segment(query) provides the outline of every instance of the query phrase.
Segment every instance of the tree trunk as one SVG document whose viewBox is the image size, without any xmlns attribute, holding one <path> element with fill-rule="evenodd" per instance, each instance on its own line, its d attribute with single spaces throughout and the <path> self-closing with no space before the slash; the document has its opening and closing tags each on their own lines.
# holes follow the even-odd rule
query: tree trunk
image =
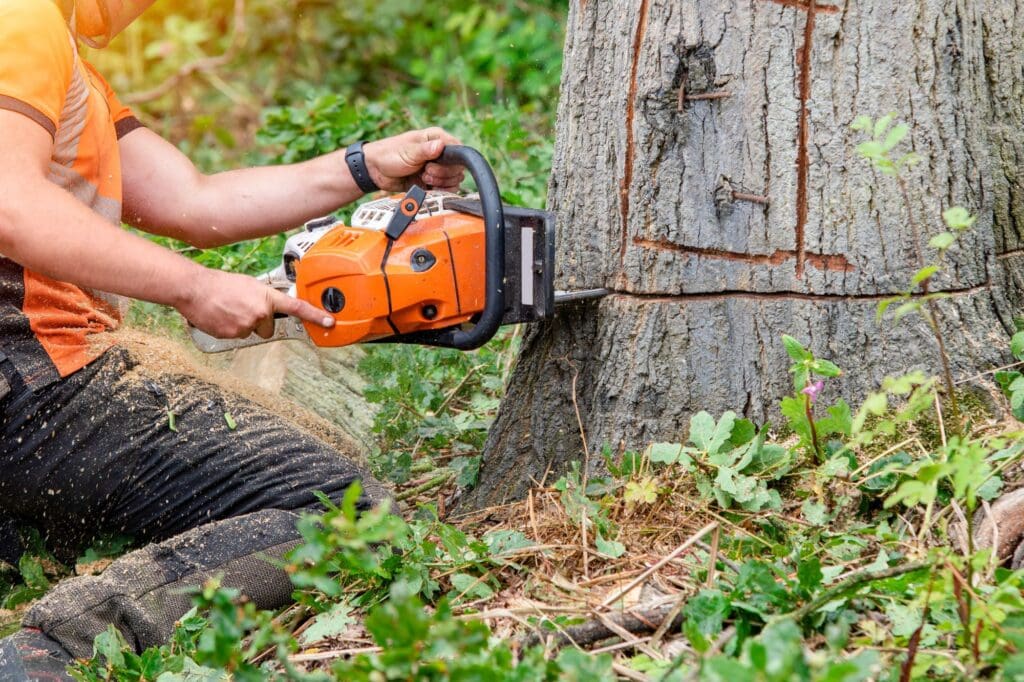
<svg viewBox="0 0 1024 682">
<path fill-rule="evenodd" d="M 585 0 L 571 5 L 550 201 L 559 218 L 558 288 L 608 287 L 613 293 L 598 303 L 580 306 L 528 334 L 504 404 L 486 445 L 479 487 L 467 499 L 475 507 L 522 495 L 530 483 L 584 458 L 584 437 L 594 466 L 600 446 L 643 448 L 650 441 L 682 439 L 693 412 L 733 409 L 760 423 L 776 420 L 778 399 L 793 390 L 780 335 L 788 332 L 846 370 L 842 378 L 829 382 L 826 398 L 859 399 L 886 375 L 920 367 L 937 375 L 941 369 L 935 341 L 920 317 L 875 323 L 878 300 L 906 289 L 947 207 L 961 204 L 979 216 L 977 226 L 949 253 L 949 264 L 930 289 L 952 294 L 939 305 L 954 374 L 959 379 L 1001 364 L 1024 287 L 1024 169 L 1024 0 L 858 0 Z M 876 174 L 852 151 L 862 135 L 849 129 L 857 115 L 877 117 L 893 111 L 913 126 L 905 144 L 923 158 L 907 175 L 909 207 L 894 179 Z"/>
</svg>

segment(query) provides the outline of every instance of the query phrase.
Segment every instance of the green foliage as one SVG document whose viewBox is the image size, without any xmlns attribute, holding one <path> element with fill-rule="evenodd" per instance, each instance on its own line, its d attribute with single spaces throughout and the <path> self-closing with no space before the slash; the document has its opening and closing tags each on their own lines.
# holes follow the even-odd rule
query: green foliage
<svg viewBox="0 0 1024 682">
<path fill-rule="evenodd" d="M 407 522 L 391 514 L 386 506 L 358 514 L 355 505 L 361 490 L 356 483 L 347 492 L 340 507 L 323 498 L 327 511 L 322 515 L 304 515 L 298 526 L 305 543 L 289 554 L 288 569 L 297 588 L 300 601 L 319 611 L 327 610 L 340 601 L 362 608 L 382 603 L 396 584 L 432 602 L 444 593 L 455 601 L 489 596 L 499 586 L 490 569 L 502 566 L 504 562 L 492 553 L 487 542 L 470 537 L 456 528 L 433 519 Z M 446 590 L 439 573 L 445 573 Z"/>
<path fill-rule="evenodd" d="M 382 478 L 401 483 L 409 479 L 417 452 L 437 453 L 447 451 L 457 456 L 449 463 L 457 476 L 460 487 L 472 487 L 480 464 L 477 456 L 504 391 L 504 375 L 512 355 L 518 350 L 518 340 L 510 335 L 501 335 L 474 353 L 399 344 L 366 346 L 366 356 L 360 365 L 360 371 L 369 383 L 363 392 L 366 399 L 380 408 L 374 418 L 373 432 L 379 437 L 370 458 L 374 473 Z"/>
<path fill-rule="evenodd" d="M 373 682 L 384 680 L 474 680 L 502 682 L 580 679 L 585 680 L 613 680 L 610 656 L 592 657 L 568 649 L 553 661 L 546 660 L 539 648 L 526 651 L 518 662 L 506 642 L 492 642 L 489 628 L 481 622 L 460 621 L 453 618 L 447 601 L 442 600 L 432 615 L 416 597 L 397 588 L 389 600 L 373 611 L 366 619 L 366 626 L 381 652 L 360 655 L 352 660 L 337 663 L 333 668 L 334 679 Z"/>
<path fill-rule="evenodd" d="M 1015 369 L 995 372 L 995 379 L 1010 402 L 1011 411 L 1017 420 L 1024 421 L 1024 374 Z M 1018 362 L 1024 362 L 1024 331 L 1019 331 L 1011 338 L 1010 349 L 1013 356 Z"/>
<path fill-rule="evenodd" d="M 826 410 L 827 416 L 820 419 L 815 418 L 815 405 L 818 395 L 824 388 L 826 380 L 836 378 L 842 375 L 841 369 L 830 361 L 818 358 L 793 337 L 783 334 L 783 344 L 793 363 L 790 368 L 796 395 L 782 399 L 780 409 L 792 431 L 799 436 L 799 446 L 807 452 L 811 452 L 819 463 L 825 462 L 824 439 L 833 435 L 847 437 L 851 434 L 852 422 L 850 407 L 844 400 L 840 399 Z M 812 383 L 815 376 L 823 378 Z"/>
</svg>

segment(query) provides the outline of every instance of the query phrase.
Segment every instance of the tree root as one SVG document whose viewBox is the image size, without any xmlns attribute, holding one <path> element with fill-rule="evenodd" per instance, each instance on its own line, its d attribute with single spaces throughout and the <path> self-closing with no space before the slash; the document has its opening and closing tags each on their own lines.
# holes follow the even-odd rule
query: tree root
<svg viewBox="0 0 1024 682">
<path fill-rule="evenodd" d="M 978 510 L 974 518 L 974 543 L 976 549 L 995 547 L 998 560 L 1003 561 L 1013 556 L 1015 567 L 1019 561 L 1024 561 L 1024 553 L 1018 549 L 1024 537 L 1024 487 L 1002 496 L 992 504 L 988 512 L 983 508 Z"/>
</svg>

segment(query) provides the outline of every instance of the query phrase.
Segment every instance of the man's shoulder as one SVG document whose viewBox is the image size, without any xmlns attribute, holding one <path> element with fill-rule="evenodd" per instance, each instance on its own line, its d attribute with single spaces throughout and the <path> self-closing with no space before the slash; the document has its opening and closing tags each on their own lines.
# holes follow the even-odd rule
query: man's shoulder
<svg viewBox="0 0 1024 682">
<path fill-rule="evenodd" d="M 57 4 L 51 0 L 0 0 L 0 28 L 3 33 L 18 31 L 67 31 L 67 25 L 66 20 Z"/>
</svg>

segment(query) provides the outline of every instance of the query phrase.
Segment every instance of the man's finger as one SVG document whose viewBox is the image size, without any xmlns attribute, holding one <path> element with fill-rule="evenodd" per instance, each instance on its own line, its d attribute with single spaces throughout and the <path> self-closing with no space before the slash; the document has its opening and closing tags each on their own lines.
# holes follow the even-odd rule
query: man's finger
<svg viewBox="0 0 1024 682">
<path fill-rule="evenodd" d="M 282 313 L 293 316 L 325 328 L 330 328 L 334 326 L 334 319 L 323 311 L 304 301 L 294 298 L 275 290 L 272 300 L 275 312 Z"/>
</svg>

